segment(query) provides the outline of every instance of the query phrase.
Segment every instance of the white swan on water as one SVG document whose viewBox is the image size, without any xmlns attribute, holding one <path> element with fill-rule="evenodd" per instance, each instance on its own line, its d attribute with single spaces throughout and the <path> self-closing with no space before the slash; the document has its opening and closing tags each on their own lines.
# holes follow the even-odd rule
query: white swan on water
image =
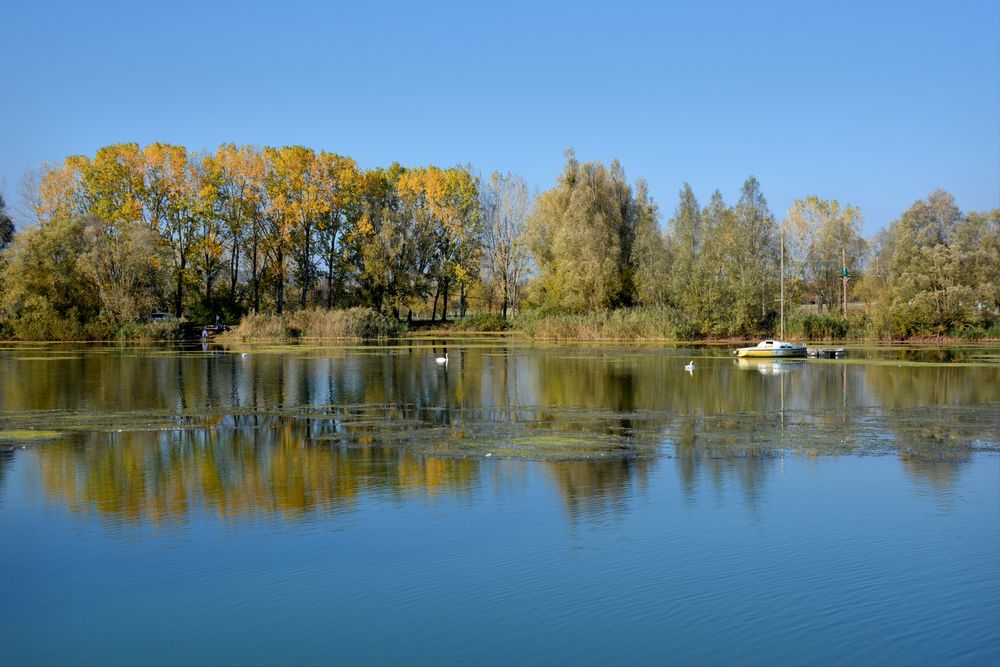
<svg viewBox="0 0 1000 667">
<path fill-rule="evenodd" d="M 436 357 L 435 359 L 436 363 L 441 364 L 447 364 L 448 362 L 448 354 L 447 351 L 443 357 Z"/>
<path fill-rule="evenodd" d="M 690 373 L 693 373 L 694 367 L 694 362 L 692 359 L 684 368 L 684 370 Z"/>
</svg>

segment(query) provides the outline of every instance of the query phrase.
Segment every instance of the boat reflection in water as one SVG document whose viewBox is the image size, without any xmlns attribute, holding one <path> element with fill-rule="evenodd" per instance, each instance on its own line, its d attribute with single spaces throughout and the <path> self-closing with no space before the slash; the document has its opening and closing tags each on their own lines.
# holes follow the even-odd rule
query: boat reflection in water
<svg viewBox="0 0 1000 667">
<path fill-rule="evenodd" d="M 806 362 L 801 359 L 792 359 L 772 360 L 756 358 L 737 358 L 734 363 L 740 368 L 747 370 L 755 370 L 764 375 L 776 375 L 789 373 L 803 368 Z"/>
</svg>

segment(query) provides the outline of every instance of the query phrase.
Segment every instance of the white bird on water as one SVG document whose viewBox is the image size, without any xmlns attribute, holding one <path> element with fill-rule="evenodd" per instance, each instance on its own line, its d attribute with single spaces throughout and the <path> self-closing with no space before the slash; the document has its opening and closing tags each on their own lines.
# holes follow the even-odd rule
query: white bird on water
<svg viewBox="0 0 1000 667">
<path fill-rule="evenodd" d="M 684 368 L 684 370 L 690 373 L 693 373 L 694 367 L 694 362 L 692 359 Z"/>
<path fill-rule="evenodd" d="M 436 363 L 441 364 L 447 364 L 448 362 L 448 354 L 447 351 L 443 357 L 436 357 L 435 359 Z"/>
</svg>

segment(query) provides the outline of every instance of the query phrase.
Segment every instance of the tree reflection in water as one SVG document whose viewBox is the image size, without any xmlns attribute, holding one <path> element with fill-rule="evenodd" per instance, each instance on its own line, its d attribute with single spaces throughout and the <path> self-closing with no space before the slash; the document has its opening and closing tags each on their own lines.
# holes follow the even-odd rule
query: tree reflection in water
<svg viewBox="0 0 1000 667">
<path fill-rule="evenodd" d="M 0 350 L 0 430 L 25 428 L 62 430 L 68 439 L 34 448 L 45 493 L 76 509 L 123 522 L 177 523 L 202 510 L 229 519 L 267 517 L 301 520 L 350 510 L 365 493 L 398 496 L 477 493 L 488 480 L 507 488 L 519 486 L 528 466 L 496 463 L 501 458 L 538 459 L 573 516 L 607 516 L 623 511 L 634 491 L 642 491 L 654 462 L 673 457 L 685 497 L 692 498 L 702 478 L 715 486 L 736 479 L 748 503 L 755 503 L 785 455 L 896 454 L 917 484 L 946 487 L 977 448 L 999 449 L 994 415 L 1000 403 L 1000 367 L 996 364 L 917 364 L 886 361 L 804 362 L 767 372 L 737 364 L 723 353 L 629 347 L 525 346 L 503 342 L 448 343 L 452 363 L 445 369 L 433 362 L 434 342 L 413 341 L 384 347 L 293 347 L 251 350 L 247 357 L 221 350 L 192 354 L 169 349 L 84 347 L 71 352 Z M 684 360 L 698 358 L 695 374 L 681 372 Z M 9 455 L 0 461 L 0 484 L 6 483 Z"/>
</svg>

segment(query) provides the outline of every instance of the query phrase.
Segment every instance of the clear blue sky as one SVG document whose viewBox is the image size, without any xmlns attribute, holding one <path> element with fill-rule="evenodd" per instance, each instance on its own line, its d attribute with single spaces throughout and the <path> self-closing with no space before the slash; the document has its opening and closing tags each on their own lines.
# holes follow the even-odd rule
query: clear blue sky
<svg viewBox="0 0 1000 667">
<path fill-rule="evenodd" d="M 305 3 L 57 2 L 5 0 L 0 5 L 0 175 L 8 200 L 15 200 L 24 168 L 118 142 L 173 142 L 207 150 L 223 142 L 276 145 L 297 143 L 353 156 L 362 166 L 471 163 L 485 173 L 496 169 L 523 174 L 533 188 L 547 189 L 561 170 L 564 148 L 574 147 L 580 160 L 621 160 L 630 179 L 645 177 L 667 219 L 684 181 L 690 182 L 703 205 L 716 187 L 732 203 L 747 175 L 756 175 L 773 211 L 781 219 L 794 199 L 813 194 L 862 206 L 870 234 L 938 186 L 953 192 L 964 211 L 1000 207 L 1000 2 L 746 2 L 680 3 L 566 2 L 409 2 Z"/>
</svg>

